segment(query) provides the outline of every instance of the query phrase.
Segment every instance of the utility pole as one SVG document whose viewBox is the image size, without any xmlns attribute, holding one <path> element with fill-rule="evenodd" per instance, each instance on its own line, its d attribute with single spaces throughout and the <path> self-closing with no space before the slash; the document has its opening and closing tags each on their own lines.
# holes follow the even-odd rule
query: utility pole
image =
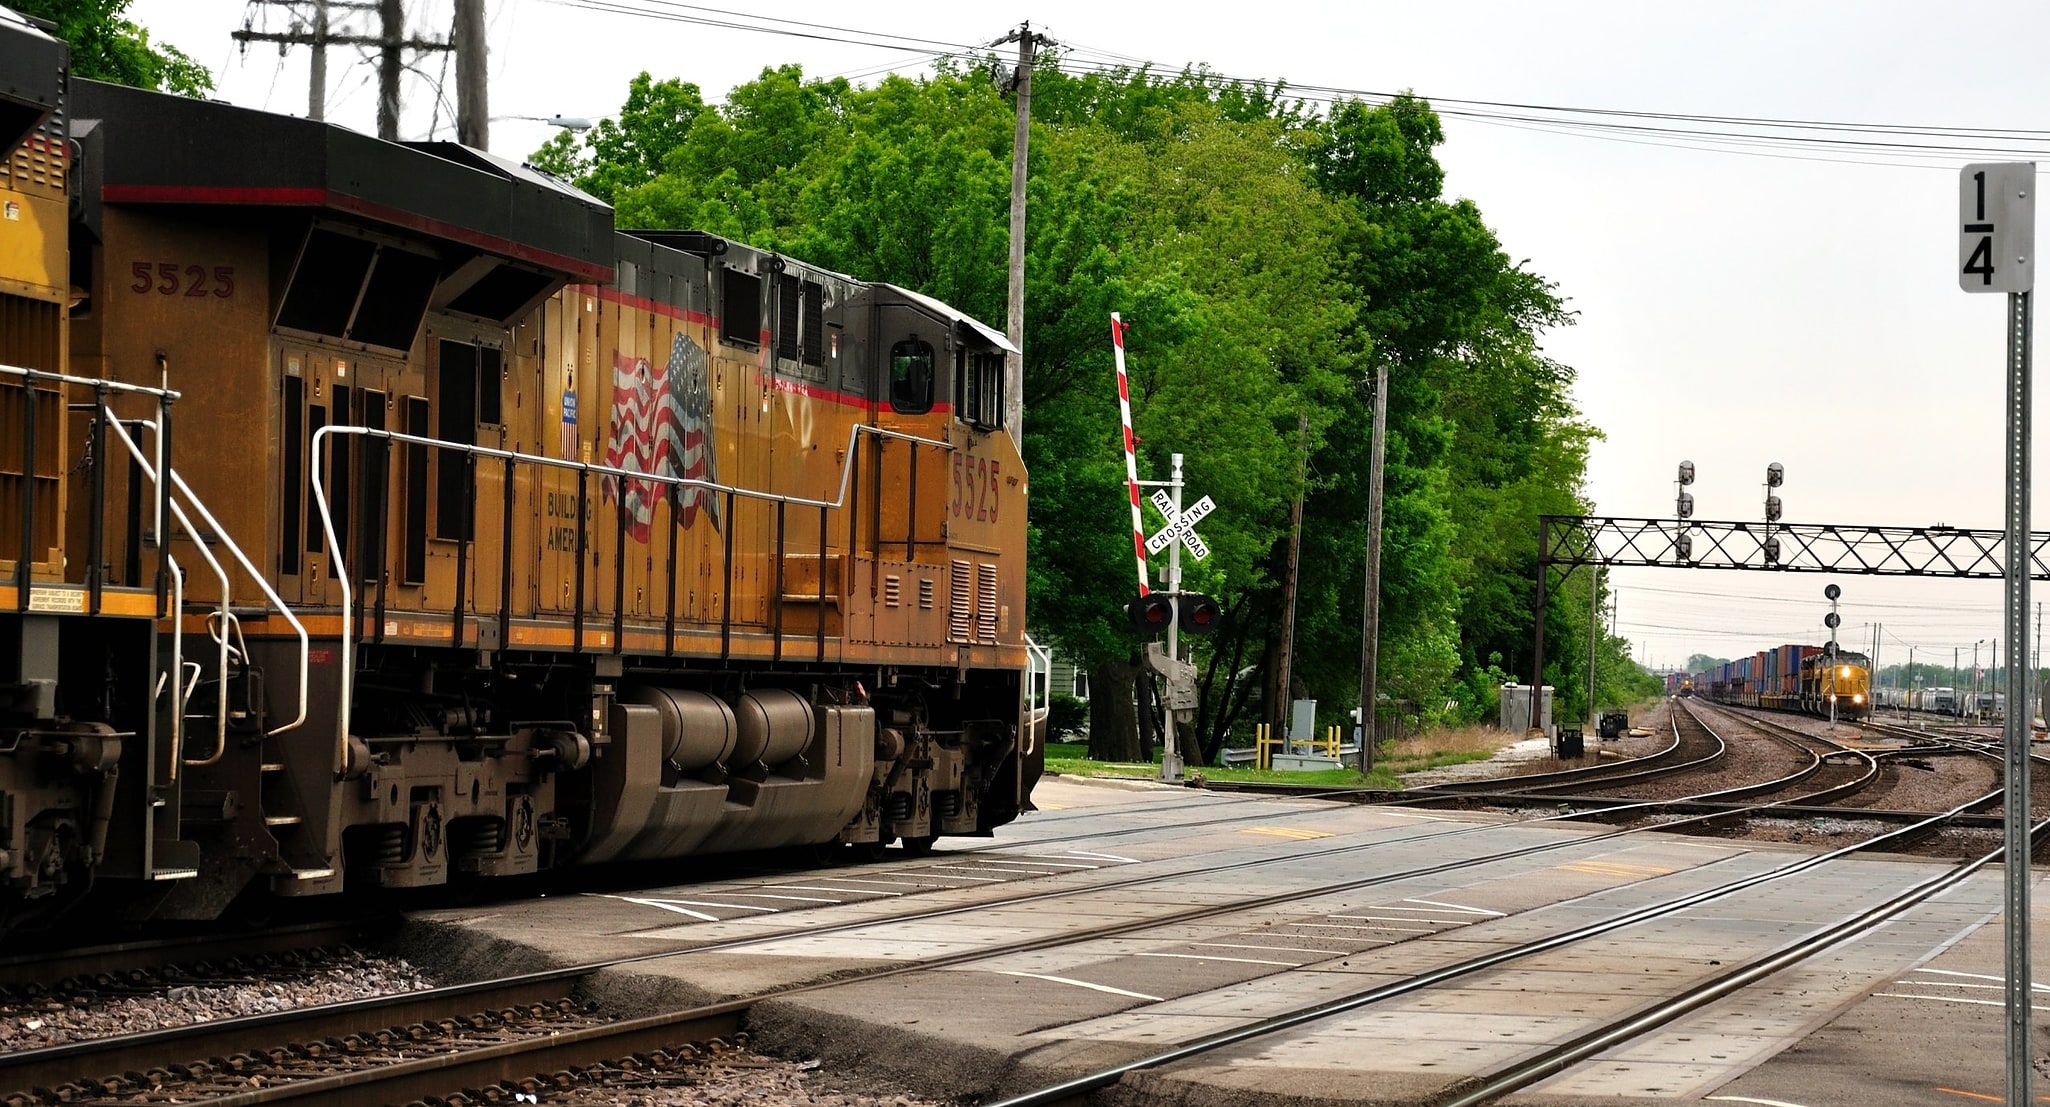
<svg viewBox="0 0 2050 1107">
<path fill-rule="evenodd" d="M 327 41 L 329 33 L 329 0 L 315 0 L 315 15 L 311 42 L 312 51 L 309 94 L 308 120 L 324 121 L 327 83 Z"/>
<path fill-rule="evenodd" d="M 1308 421 L 1306 412 L 1299 416 L 1299 458 L 1298 489 L 1291 508 L 1290 537 L 1283 596 L 1284 617 L 1279 648 L 1276 694 L 1270 697 L 1267 713 L 1271 729 L 1284 732 L 1288 721 L 1287 707 L 1292 701 L 1292 665 L 1299 569 L 1302 521 L 1307 468 L 1307 443 Z"/>
<path fill-rule="evenodd" d="M 1372 770 L 1377 734 L 1379 608 L 1388 373 L 1386 360 L 1378 359 L 1372 410 L 1372 438 L 1370 458 L 1368 525 L 1364 594 L 1363 633 L 1361 677 L 1359 771 L 1363 774 Z M 1534 726 L 1538 717 L 1534 707 L 1532 717 Z"/>
<path fill-rule="evenodd" d="M 404 52 L 427 53 L 455 49 L 447 40 L 404 36 L 403 0 L 314 0 L 314 22 L 309 30 L 295 19 L 290 29 L 283 32 L 257 31 L 250 23 L 230 36 L 245 47 L 252 42 L 276 43 L 282 49 L 300 44 L 313 48 L 308 118 L 323 119 L 327 81 L 326 48 L 341 45 L 371 46 L 380 49 L 380 92 L 378 114 L 378 137 L 396 142 L 400 107 L 399 82 L 404 66 Z M 379 34 L 337 33 L 329 20 L 333 10 L 379 12 L 382 28 Z M 298 4 L 293 0 L 257 0 L 260 4 L 296 12 Z M 459 16 L 464 5 L 476 5 L 481 28 L 481 0 L 459 0 Z M 482 33 L 477 34 L 479 58 L 478 83 L 482 83 Z M 487 116 L 480 97 L 476 111 L 480 118 Z"/>
<path fill-rule="evenodd" d="M 489 149 L 489 133 L 487 41 L 483 0 L 455 0 L 455 18 L 453 32 L 458 91 L 457 108 L 457 142 L 481 150 Z"/>
<path fill-rule="evenodd" d="M 1006 335 L 1013 350 L 1007 353 L 1004 420 L 1014 441 L 1022 444 L 1024 313 L 1024 269 L 1031 84 L 1032 69 L 1037 46 L 1058 44 L 1054 40 L 1031 31 L 1029 22 L 1022 22 L 1016 30 L 995 44 L 1018 43 L 1018 60 L 1014 78 L 1016 98 L 1009 229 L 1009 261 Z"/>
</svg>

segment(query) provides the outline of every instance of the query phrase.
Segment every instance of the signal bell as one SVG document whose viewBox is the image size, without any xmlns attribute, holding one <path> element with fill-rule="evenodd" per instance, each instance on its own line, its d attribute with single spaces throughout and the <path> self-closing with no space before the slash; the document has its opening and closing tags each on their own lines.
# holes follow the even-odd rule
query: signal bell
<svg viewBox="0 0 2050 1107">
<path fill-rule="evenodd" d="M 1178 597 L 1176 618 L 1181 632 L 1192 635 L 1207 635 L 1214 632 L 1221 620 L 1221 610 L 1215 600 L 1205 594 L 1187 593 Z"/>
<path fill-rule="evenodd" d="M 1151 638 L 1169 629 L 1175 623 L 1175 604 L 1172 598 L 1162 593 L 1152 593 L 1127 605 L 1125 609 L 1133 631 L 1145 638 Z"/>
</svg>

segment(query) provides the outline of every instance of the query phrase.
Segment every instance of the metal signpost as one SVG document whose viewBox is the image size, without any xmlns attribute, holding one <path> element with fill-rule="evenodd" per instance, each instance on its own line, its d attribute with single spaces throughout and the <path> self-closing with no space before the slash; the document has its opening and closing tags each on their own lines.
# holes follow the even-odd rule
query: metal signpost
<svg viewBox="0 0 2050 1107">
<path fill-rule="evenodd" d="M 1967 164 L 1960 173 L 1960 232 L 1958 280 L 1966 293 L 2008 293 L 2007 417 L 2004 622 L 2009 642 L 2020 642 L 2026 634 L 2029 575 L 2030 356 L 2034 226 L 2034 162 Z M 2029 1031 L 2032 984 L 2029 935 L 2030 823 L 2029 744 L 2031 711 L 2025 703 L 2011 706 L 2005 717 L 2005 939 L 2006 1103 L 2030 1104 L 2032 1050 Z M 2010 650 L 2006 682 L 2011 692 L 2028 683 L 2023 650 Z"/>
<path fill-rule="evenodd" d="M 1209 548 L 1193 530 L 1194 525 L 1213 512 L 1216 506 L 1207 494 L 1184 511 L 1182 507 L 1184 454 L 1171 454 L 1172 476 L 1169 482 L 1137 481 L 1138 485 L 1165 486 L 1151 494 L 1148 499 L 1164 517 L 1166 525 L 1145 541 L 1145 553 L 1154 554 L 1167 549 L 1169 556 L 1167 592 L 1178 598 L 1181 594 L 1180 552 L 1185 545 L 1196 560 L 1207 559 Z M 1176 784 L 1182 780 L 1183 766 L 1175 733 L 1174 710 L 1163 711 L 1163 753 L 1159 780 Z M 1178 660 L 1179 622 L 1179 618 L 1167 629 L 1167 657 Z"/>
</svg>

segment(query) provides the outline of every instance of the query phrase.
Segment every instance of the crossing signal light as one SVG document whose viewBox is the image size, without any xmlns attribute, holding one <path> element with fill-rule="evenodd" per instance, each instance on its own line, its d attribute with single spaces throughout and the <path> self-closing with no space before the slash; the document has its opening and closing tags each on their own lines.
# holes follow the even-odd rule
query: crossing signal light
<svg viewBox="0 0 2050 1107">
<path fill-rule="evenodd" d="M 1177 622 L 1181 631 L 1186 634 L 1197 635 L 1207 635 L 1213 633 L 1221 621 L 1221 611 L 1216 601 L 1207 595 L 1190 593 L 1177 598 Z"/>
<path fill-rule="evenodd" d="M 1175 622 L 1175 604 L 1169 596 L 1154 592 L 1127 605 L 1126 612 L 1134 633 L 1150 638 L 1168 630 Z"/>
</svg>

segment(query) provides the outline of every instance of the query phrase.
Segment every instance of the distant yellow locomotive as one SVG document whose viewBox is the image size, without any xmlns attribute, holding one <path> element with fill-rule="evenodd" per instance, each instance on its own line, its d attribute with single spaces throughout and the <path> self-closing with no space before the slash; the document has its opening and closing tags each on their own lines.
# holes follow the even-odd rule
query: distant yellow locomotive
<svg viewBox="0 0 2050 1107">
<path fill-rule="evenodd" d="M 1026 719 L 1025 522 L 1029 485 L 1004 409 L 1005 337 L 918 292 L 848 277 L 706 233 L 617 233 L 603 204 L 519 165 L 449 143 L 388 143 L 316 122 L 84 81 L 63 82 L 62 45 L 0 12 L 0 32 L 47 61 L 47 82 L 20 81 L 6 104 L 15 154 L 0 185 L 12 245 L 0 258 L 0 813 L 0 925 L 59 916 L 90 888 L 117 912 L 206 919 L 252 891 L 294 896 L 532 873 L 565 866 L 783 846 L 924 849 L 939 835 L 983 835 L 1026 810 L 1043 758 Z"/>
<path fill-rule="evenodd" d="M 1858 652 L 1789 643 L 1688 676 L 1695 694 L 1714 702 L 1799 712 L 1844 720 L 1864 718 L 1873 708 L 1869 658 Z"/>
</svg>

